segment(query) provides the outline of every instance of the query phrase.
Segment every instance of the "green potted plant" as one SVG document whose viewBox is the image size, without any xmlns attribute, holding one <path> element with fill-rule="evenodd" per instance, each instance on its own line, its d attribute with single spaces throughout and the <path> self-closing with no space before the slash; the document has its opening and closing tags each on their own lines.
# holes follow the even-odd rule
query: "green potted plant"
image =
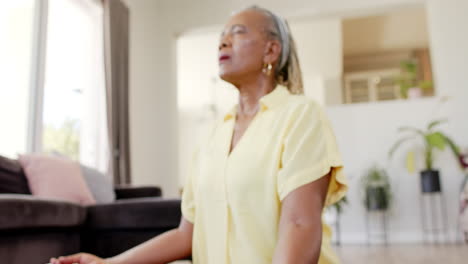
<svg viewBox="0 0 468 264">
<path fill-rule="evenodd" d="M 361 179 L 361 186 L 363 191 L 364 197 L 363 201 L 365 206 L 368 211 L 384 211 L 388 209 L 390 205 L 392 196 L 391 193 L 391 186 L 389 178 L 385 170 L 376 166 L 374 166 L 367 171 L 367 172 Z"/>
<path fill-rule="evenodd" d="M 458 160 L 460 154 L 459 149 L 453 141 L 445 134 L 441 131 L 435 129 L 441 124 L 447 121 L 446 119 L 436 120 L 429 123 L 425 131 L 412 127 L 401 127 L 398 131 L 406 134 L 396 142 L 389 151 L 389 157 L 391 158 L 399 147 L 408 142 L 419 141 L 423 145 L 424 167 L 420 172 L 421 180 L 421 188 L 423 193 L 432 193 L 441 191 L 439 171 L 434 168 L 434 158 L 435 150 L 443 151 L 448 146 Z M 410 173 L 414 172 L 415 168 L 414 161 L 414 152 L 410 150 L 407 154 L 407 168 Z"/>
<path fill-rule="evenodd" d="M 424 80 L 422 81 L 418 79 L 418 67 L 417 63 L 413 60 L 405 60 L 400 63 L 402 71 L 402 73 L 397 77 L 395 81 L 400 87 L 400 93 L 403 98 L 414 98 L 421 97 L 422 93 L 422 90 L 432 88 L 433 84 L 432 81 Z"/>
</svg>

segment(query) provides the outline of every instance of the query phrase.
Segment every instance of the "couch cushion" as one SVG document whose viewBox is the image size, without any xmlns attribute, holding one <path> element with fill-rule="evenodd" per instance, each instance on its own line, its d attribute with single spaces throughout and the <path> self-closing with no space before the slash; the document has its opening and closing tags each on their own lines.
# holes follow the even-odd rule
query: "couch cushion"
<svg viewBox="0 0 468 264">
<path fill-rule="evenodd" d="M 10 159 L 6 157 L 0 156 L 0 169 L 3 170 L 14 173 L 20 173 L 22 170 L 21 166 L 17 160 Z"/>
<path fill-rule="evenodd" d="M 25 172 L 31 192 L 35 196 L 44 198 L 62 200 L 87 205 L 95 204 L 96 202 L 85 181 L 78 163 L 66 158 L 56 157 L 40 154 L 19 155 L 19 161 Z"/>
<path fill-rule="evenodd" d="M 82 165 L 80 165 L 81 171 L 86 183 L 90 190 L 93 196 L 97 203 L 109 203 L 115 201 L 116 197 L 111 177 L 104 174 L 100 172 L 95 169 Z"/>
<path fill-rule="evenodd" d="M 113 203 L 96 205 L 88 207 L 87 226 L 94 229 L 136 229 L 159 228 L 174 228 L 179 224 L 181 216 L 180 205 L 180 200 L 176 199 L 150 198 L 137 198 L 133 199 L 119 200 Z"/>
<path fill-rule="evenodd" d="M 18 161 L 1 156 L 0 157 L 0 193 L 10 193 L 27 194 L 31 193 L 25 176 L 23 171 Z"/>
<path fill-rule="evenodd" d="M 30 195 L 10 194 L 0 194 L 0 230 L 5 229 L 33 228 L 44 227 L 67 227 L 78 226 L 84 223 L 86 215 L 86 208 L 77 204 L 66 202 L 51 200 L 40 199 Z"/>
</svg>

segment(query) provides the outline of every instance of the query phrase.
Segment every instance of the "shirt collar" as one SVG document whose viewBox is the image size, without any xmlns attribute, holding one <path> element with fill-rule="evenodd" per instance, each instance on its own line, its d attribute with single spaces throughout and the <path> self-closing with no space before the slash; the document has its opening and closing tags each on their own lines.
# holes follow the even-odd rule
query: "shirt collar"
<svg viewBox="0 0 468 264">
<path fill-rule="evenodd" d="M 261 109 L 259 110 L 262 112 L 266 110 L 274 107 L 282 103 L 287 97 L 290 93 L 288 89 L 285 87 L 281 85 L 277 85 L 275 89 L 269 93 L 260 98 Z M 235 117 L 237 110 L 238 105 L 236 104 L 224 117 L 224 121 L 226 121 Z"/>
</svg>

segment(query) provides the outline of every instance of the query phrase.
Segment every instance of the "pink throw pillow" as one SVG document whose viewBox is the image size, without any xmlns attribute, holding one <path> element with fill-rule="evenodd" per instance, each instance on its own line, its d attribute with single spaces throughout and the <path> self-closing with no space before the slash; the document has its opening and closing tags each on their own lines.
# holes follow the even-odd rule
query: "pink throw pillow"
<svg viewBox="0 0 468 264">
<path fill-rule="evenodd" d="M 37 197 L 63 200 L 76 203 L 83 205 L 90 205 L 97 204 L 85 181 L 78 163 L 68 159 L 60 157 L 55 157 L 39 154 L 30 154 L 28 155 L 20 155 L 18 159 L 25 173 L 32 194 Z"/>
</svg>

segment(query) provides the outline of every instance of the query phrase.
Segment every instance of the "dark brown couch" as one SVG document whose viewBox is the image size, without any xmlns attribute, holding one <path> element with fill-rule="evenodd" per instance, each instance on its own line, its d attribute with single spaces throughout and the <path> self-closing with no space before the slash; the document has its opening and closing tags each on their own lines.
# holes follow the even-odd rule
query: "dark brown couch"
<svg viewBox="0 0 468 264">
<path fill-rule="evenodd" d="M 103 257 L 113 256 L 168 230 L 177 227 L 181 217 L 180 208 L 180 200 L 170 200 L 161 198 L 161 190 L 157 187 L 123 187 L 115 188 L 117 200 L 112 203 L 86 207 L 67 202 L 39 199 L 31 195 L 23 172 L 17 161 L 0 157 L 0 262 L 11 264 L 45 264 L 51 256 L 59 256 L 84 251 Z"/>
</svg>

